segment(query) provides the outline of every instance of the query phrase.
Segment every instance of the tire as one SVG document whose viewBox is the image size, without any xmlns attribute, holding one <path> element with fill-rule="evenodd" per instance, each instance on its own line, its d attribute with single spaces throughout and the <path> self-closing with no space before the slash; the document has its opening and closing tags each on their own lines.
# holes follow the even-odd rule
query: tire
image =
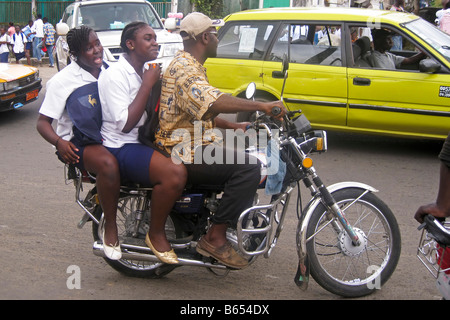
<svg viewBox="0 0 450 320">
<path fill-rule="evenodd" d="M 132 196 L 120 197 L 118 205 L 117 218 L 116 218 L 120 242 L 127 242 L 131 240 L 133 244 L 145 246 L 145 236 L 148 231 L 148 224 L 149 220 L 148 215 L 144 215 L 143 221 L 136 237 L 130 237 L 129 224 L 134 220 L 134 216 L 136 212 L 136 207 L 138 196 L 130 195 Z M 116 260 L 104 259 L 112 268 L 121 273 L 128 276 L 143 278 L 160 278 L 166 275 L 176 268 L 176 266 L 157 262 L 157 263 L 145 261 L 130 260 L 124 259 Z M 94 214 L 99 220 L 99 224 L 93 223 L 92 226 L 93 237 L 95 241 L 101 240 L 102 234 L 102 228 L 98 227 L 103 225 L 103 211 L 99 204 L 95 209 Z M 173 224 L 169 216 L 166 226 L 166 233 L 169 239 L 175 232 Z"/>
<path fill-rule="evenodd" d="M 345 297 L 360 297 L 370 294 L 381 287 L 392 275 L 397 265 L 401 250 L 401 238 L 399 228 L 394 215 L 387 205 L 372 193 L 368 193 L 359 199 L 364 190 L 356 188 L 347 188 L 336 191 L 332 194 L 340 208 L 344 210 L 346 218 L 363 243 L 357 247 L 353 246 L 349 238 L 344 231 L 339 232 L 332 224 L 325 225 L 329 220 L 326 214 L 327 210 L 323 204 L 319 204 L 312 214 L 307 230 L 307 239 L 314 235 L 306 245 L 310 265 L 311 275 L 318 284 L 332 293 Z"/>
</svg>

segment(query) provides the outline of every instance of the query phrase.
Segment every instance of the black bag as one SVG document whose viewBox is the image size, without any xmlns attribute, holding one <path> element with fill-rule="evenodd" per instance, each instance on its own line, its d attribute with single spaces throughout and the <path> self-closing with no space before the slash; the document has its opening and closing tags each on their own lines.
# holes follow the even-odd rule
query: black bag
<svg viewBox="0 0 450 320">
<path fill-rule="evenodd" d="M 140 142 L 160 152 L 168 157 L 171 156 L 154 144 L 155 138 L 155 134 L 159 124 L 159 110 L 161 91 L 161 79 L 153 86 L 151 94 L 146 106 L 147 118 L 143 125 L 139 129 L 138 134 L 138 138 Z"/>
</svg>

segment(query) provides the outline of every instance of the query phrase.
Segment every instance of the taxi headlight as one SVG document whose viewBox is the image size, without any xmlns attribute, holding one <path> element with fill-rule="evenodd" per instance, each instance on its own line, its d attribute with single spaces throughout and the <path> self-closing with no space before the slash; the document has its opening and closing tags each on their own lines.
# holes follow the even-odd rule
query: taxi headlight
<svg viewBox="0 0 450 320">
<path fill-rule="evenodd" d="M 19 86 L 19 80 L 13 80 L 15 81 L 6 82 L 2 84 L 2 91 L 6 92 L 11 90 Z"/>
</svg>

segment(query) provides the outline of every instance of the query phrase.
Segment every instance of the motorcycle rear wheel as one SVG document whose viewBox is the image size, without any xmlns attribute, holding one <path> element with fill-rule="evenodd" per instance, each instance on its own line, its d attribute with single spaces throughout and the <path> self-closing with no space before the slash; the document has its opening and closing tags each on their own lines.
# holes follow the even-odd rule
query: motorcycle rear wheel
<svg viewBox="0 0 450 320">
<path fill-rule="evenodd" d="M 175 269 L 176 265 L 171 265 L 158 262 L 157 263 L 145 261 L 123 259 L 117 260 L 111 260 L 107 258 L 104 258 L 107 264 L 117 271 L 127 276 L 142 278 L 160 278 L 166 275 Z M 116 220 L 118 229 L 119 237 L 121 241 L 129 236 L 129 224 L 133 217 L 136 211 L 137 196 L 130 195 L 132 196 L 121 197 L 119 200 Z M 92 230 L 94 241 L 101 241 L 102 233 L 103 215 L 103 210 L 99 204 L 95 209 L 94 214 L 99 220 L 100 224 L 92 223 Z M 148 217 L 144 216 L 143 224 L 140 229 L 138 238 L 134 239 L 139 245 L 145 246 L 145 235 L 148 230 Z M 171 225 L 170 216 L 166 225 L 166 233 L 170 236 L 170 229 L 167 225 Z"/>
<path fill-rule="evenodd" d="M 344 210 L 345 216 L 361 240 L 361 246 L 354 246 L 345 231 L 337 230 L 332 223 L 326 224 L 331 220 L 327 216 L 327 209 L 321 204 L 314 210 L 307 228 L 307 240 L 311 237 L 306 246 L 311 268 L 311 274 L 317 283 L 330 292 L 345 297 L 361 297 L 372 293 L 383 285 L 393 273 L 399 260 L 401 249 L 401 240 L 400 231 L 394 215 L 387 205 L 373 193 L 368 193 L 358 199 L 364 190 L 356 188 L 347 188 L 336 191 L 332 194 L 340 208 Z"/>
</svg>

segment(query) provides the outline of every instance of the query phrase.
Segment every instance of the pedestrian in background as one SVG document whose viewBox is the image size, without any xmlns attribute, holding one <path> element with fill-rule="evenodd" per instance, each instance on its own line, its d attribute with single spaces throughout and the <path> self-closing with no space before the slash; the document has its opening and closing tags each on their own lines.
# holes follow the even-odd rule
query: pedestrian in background
<svg viewBox="0 0 450 320">
<path fill-rule="evenodd" d="M 19 64 L 20 59 L 24 57 L 28 58 L 27 59 L 27 63 L 31 65 L 31 60 L 28 53 L 25 51 L 25 47 L 27 42 L 27 38 L 21 30 L 19 25 L 15 25 L 15 32 L 11 37 L 11 43 L 13 46 L 13 52 L 15 56 L 16 60 L 16 64 Z"/>
<path fill-rule="evenodd" d="M 56 32 L 52 24 L 48 22 L 47 16 L 43 18 L 43 23 L 44 37 L 43 42 L 47 49 L 47 53 L 49 58 L 49 67 L 54 67 L 53 48 L 54 48 L 55 40 L 55 34 Z"/>
<path fill-rule="evenodd" d="M 41 62 L 42 58 L 41 49 L 43 44 L 42 43 L 43 37 L 44 39 L 43 23 L 41 14 L 38 14 L 37 17 L 32 26 L 31 29 L 32 32 L 35 36 L 33 40 L 33 57 L 37 57 L 38 63 L 40 65 L 43 63 Z"/>
<path fill-rule="evenodd" d="M 27 38 L 26 46 L 25 47 L 25 51 L 28 55 L 28 57 L 31 57 L 32 54 L 33 38 L 36 36 L 32 33 L 31 28 L 33 24 L 33 20 L 29 20 L 28 24 L 22 29 L 22 31 Z M 27 57 L 27 63 L 31 65 L 31 58 L 29 62 Z"/>
<path fill-rule="evenodd" d="M 13 22 L 9 22 L 8 34 L 11 38 L 15 32 L 15 27 Z"/>
<path fill-rule="evenodd" d="M 8 62 L 9 50 L 8 46 L 10 43 L 10 38 L 7 32 L 7 31 L 6 27 L 2 26 L 0 26 L 0 62 L 4 62 L 6 63 Z"/>
</svg>

